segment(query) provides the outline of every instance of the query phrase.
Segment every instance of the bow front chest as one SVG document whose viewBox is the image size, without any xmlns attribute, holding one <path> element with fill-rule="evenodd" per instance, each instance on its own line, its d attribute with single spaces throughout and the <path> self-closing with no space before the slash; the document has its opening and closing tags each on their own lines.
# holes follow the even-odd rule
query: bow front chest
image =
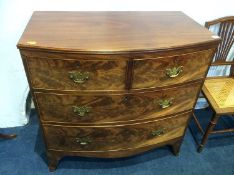
<svg viewBox="0 0 234 175">
<path fill-rule="evenodd" d="M 178 154 L 189 119 L 213 56 L 220 39 L 198 24 L 181 12 L 34 12 L 17 46 L 20 51 L 36 108 L 38 112 L 47 152 L 50 170 L 55 170 L 58 162 L 63 156 L 80 156 L 106 158 L 113 158 L 131 156 L 165 145 L 171 145 L 174 154 Z"/>
</svg>

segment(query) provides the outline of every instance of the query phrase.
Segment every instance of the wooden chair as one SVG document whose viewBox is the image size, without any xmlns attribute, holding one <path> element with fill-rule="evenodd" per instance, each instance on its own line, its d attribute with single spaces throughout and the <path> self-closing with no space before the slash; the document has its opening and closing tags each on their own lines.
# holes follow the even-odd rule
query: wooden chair
<svg viewBox="0 0 234 175">
<path fill-rule="evenodd" d="M 222 39 L 222 40 L 218 47 L 213 59 L 211 66 L 222 66 L 229 65 L 231 66 L 230 71 L 230 76 L 221 76 L 211 77 L 207 77 L 202 88 L 202 92 L 204 96 L 208 102 L 214 113 L 205 131 L 202 128 L 195 114 L 192 115 L 198 128 L 203 135 L 202 140 L 198 148 L 198 152 L 202 151 L 207 141 L 209 134 L 223 133 L 228 132 L 234 132 L 234 128 L 232 129 L 217 130 L 213 130 L 220 116 L 227 115 L 232 116 L 234 113 L 234 64 L 233 57 L 231 61 L 227 61 L 227 57 L 230 50 L 234 42 L 234 16 L 228 16 L 230 17 L 225 17 L 211 21 L 205 23 L 205 27 L 209 29 L 214 25 L 218 25 L 218 34 Z"/>
</svg>

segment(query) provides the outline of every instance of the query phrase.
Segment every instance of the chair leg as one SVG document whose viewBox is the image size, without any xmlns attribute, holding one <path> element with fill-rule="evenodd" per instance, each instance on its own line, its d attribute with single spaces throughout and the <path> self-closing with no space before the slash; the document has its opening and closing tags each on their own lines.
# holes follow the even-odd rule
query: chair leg
<svg viewBox="0 0 234 175">
<path fill-rule="evenodd" d="M 206 130 L 204 135 L 203 136 L 201 143 L 199 146 L 197 151 L 200 152 L 203 150 L 204 146 L 206 143 L 208 139 L 208 137 L 210 133 L 214 128 L 218 120 L 219 116 L 215 113 L 212 118 L 211 121 L 210 121 L 208 126 Z"/>
</svg>

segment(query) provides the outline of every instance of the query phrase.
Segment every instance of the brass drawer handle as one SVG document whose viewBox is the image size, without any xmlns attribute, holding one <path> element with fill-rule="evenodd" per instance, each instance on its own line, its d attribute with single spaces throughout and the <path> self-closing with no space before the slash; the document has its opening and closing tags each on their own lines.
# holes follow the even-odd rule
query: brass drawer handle
<svg viewBox="0 0 234 175">
<path fill-rule="evenodd" d="M 89 113 L 91 111 L 91 107 L 83 106 L 73 106 L 73 112 L 75 113 L 81 117 L 85 117 L 86 113 Z"/>
<path fill-rule="evenodd" d="M 88 72 L 82 72 L 78 71 L 80 72 L 74 71 L 72 71 L 67 74 L 69 74 L 69 78 L 72 80 L 73 80 L 74 83 L 80 84 L 85 83 L 85 80 L 86 82 L 89 78 L 90 73 Z"/>
<path fill-rule="evenodd" d="M 164 108 L 162 109 L 170 107 L 173 103 L 173 98 L 169 98 L 171 99 L 167 99 L 159 100 L 158 104 L 162 107 L 160 108 Z"/>
<path fill-rule="evenodd" d="M 93 140 L 89 137 L 81 137 L 83 138 L 77 137 L 76 140 L 76 142 L 80 144 L 81 145 L 87 145 L 91 143 L 92 141 Z"/>
<path fill-rule="evenodd" d="M 177 66 L 179 67 L 175 67 L 166 69 L 166 75 L 172 78 L 177 77 L 183 70 L 183 66 Z"/>
<path fill-rule="evenodd" d="M 165 129 L 164 128 L 162 129 L 153 130 L 151 133 L 151 135 L 157 137 L 155 136 L 160 136 L 164 134 L 165 134 Z"/>
</svg>

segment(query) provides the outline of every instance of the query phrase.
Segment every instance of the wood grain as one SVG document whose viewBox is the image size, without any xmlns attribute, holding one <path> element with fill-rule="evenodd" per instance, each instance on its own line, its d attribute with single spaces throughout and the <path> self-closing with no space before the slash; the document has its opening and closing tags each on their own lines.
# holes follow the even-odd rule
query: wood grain
<svg viewBox="0 0 234 175">
<path fill-rule="evenodd" d="M 108 152 L 108 150 L 120 150 L 132 148 L 137 148 L 149 145 L 152 145 L 168 140 L 182 136 L 189 116 L 188 114 L 181 114 L 181 115 L 161 120 L 149 122 L 150 123 L 141 123 L 132 125 L 116 126 L 94 127 L 67 126 L 51 125 L 43 125 L 45 132 L 46 138 L 48 142 L 48 149 L 60 150 L 69 151 L 98 151 L 103 151 Z M 90 142 L 87 144 L 81 144 L 77 142 L 77 138 L 82 139 L 89 138 Z M 153 136 L 152 133 L 154 131 L 159 131 L 161 130 L 165 131 L 159 135 Z"/>
<path fill-rule="evenodd" d="M 153 145 L 149 145 L 142 147 L 132 149 L 118 150 L 109 150 L 108 152 L 104 151 L 105 152 L 99 151 L 98 153 L 94 151 L 71 151 L 57 150 L 51 149 L 47 150 L 47 154 L 49 161 L 49 170 L 51 171 L 55 171 L 59 162 L 60 159 L 65 156 L 77 156 L 90 157 L 109 158 L 113 158 L 129 157 L 135 155 L 141 154 L 145 152 L 156 148 L 165 145 L 169 145 L 173 147 L 175 147 L 175 153 L 178 149 L 178 143 L 181 143 L 182 141 L 182 137 L 178 137 L 167 141 L 158 143 Z"/>
<path fill-rule="evenodd" d="M 189 45 L 196 45 L 204 43 L 212 43 L 220 41 L 211 37 L 213 34 L 201 26 L 183 13 L 181 12 L 159 12 L 155 11 L 147 12 L 67 12 L 34 12 L 21 38 L 18 43 L 18 48 L 29 48 L 70 51 L 85 52 L 111 52 L 132 51 L 155 50 L 169 48 L 183 47 Z"/>
<path fill-rule="evenodd" d="M 54 59 L 32 58 L 28 58 L 27 61 L 28 67 L 30 74 L 33 88 L 38 88 L 60 90 L 117 90 L 115 89 L 122 90 L 125 88 L 125 84 L 126 62 L 124 61 L 109 61 L 101 60 L 103 61 L 95 60 L 90 61 L 86 60 L 70 60 Z M 78 72 L 89 72 L 89 79 L 84 82 L 85 83 L 79 84 L 74 82 L 69 76 L 69 72 L 73 71 Z"/>
<path fill-rule="evenodd" d="M 198 24 L 181 12 L 35 12 L 28 24 L 17 46 L 20 50 L 30 87 L 40 119 L 49 162 L 49 167 L 51 171 L 55 169 L 61 157 L 66 156 L 78 156 L 110 158 L 131 156 L 164 145 L 171 145 L 174 153 L 178 154 L 192 110 L 194 106 L 215 50 L 221 38 L 212 37 L 212 33 Z M 74 83 L 67 73 L 71 71 L 89 72 L 91 76 L 82 84 Z M 171 79 L 165 76 L 165 69 L 177 66 L 183 66 L 183 71 L 178 77 Z M 74 115 L 74 106 L 86 106 L 91 107 L 86 118 Z M 170 107 L 163 109 L 157 104 L 160 99 L 174 99 Z M 155 137 L 151 136 L 153 131 Z"/>
<path fill-rule="evenodd" d="M 127 94 L 123 95 L 77 95 L 45 93 L 35 93 L 40 110 L 40 117 L 43 122 L 55 122 L 87 124 L 99 124 L 110 123 L 123 122 L 143 120 L 148 119 L 161 117 L 192 109 L 198 90 L 200 87 L 200 82 L 197 82 L 176 88 L 172 88 L 158 91 L 152 91 L 140 93 Z M 90 108 L 90 112 L 86 113 L 85 116 L 81 117 L 76 113 L 74 113 L 74 106 L 84 106 Z M 166 108 L 162 109 L 158 102 L 161 100 L 170 99 L 173 98 L 171 107 Z"/>
<path fill-rule="evenodd" d="M 182 83 L 198 79 L 204 78 L 208 68 L 214 52 L 214 49 L 207 50 L 179 55 L 164 57 L 146 59 L 148 58 L 146 56 L 144 59 L 134 60 L 134 71 L 132 88 L 137 89 L 147 88 L 160 87 Z M 172 78 L 166 75 L 166 69 L 176 67 L 183 66 L 183 71 L 176 77 Z"/>
</svg>

